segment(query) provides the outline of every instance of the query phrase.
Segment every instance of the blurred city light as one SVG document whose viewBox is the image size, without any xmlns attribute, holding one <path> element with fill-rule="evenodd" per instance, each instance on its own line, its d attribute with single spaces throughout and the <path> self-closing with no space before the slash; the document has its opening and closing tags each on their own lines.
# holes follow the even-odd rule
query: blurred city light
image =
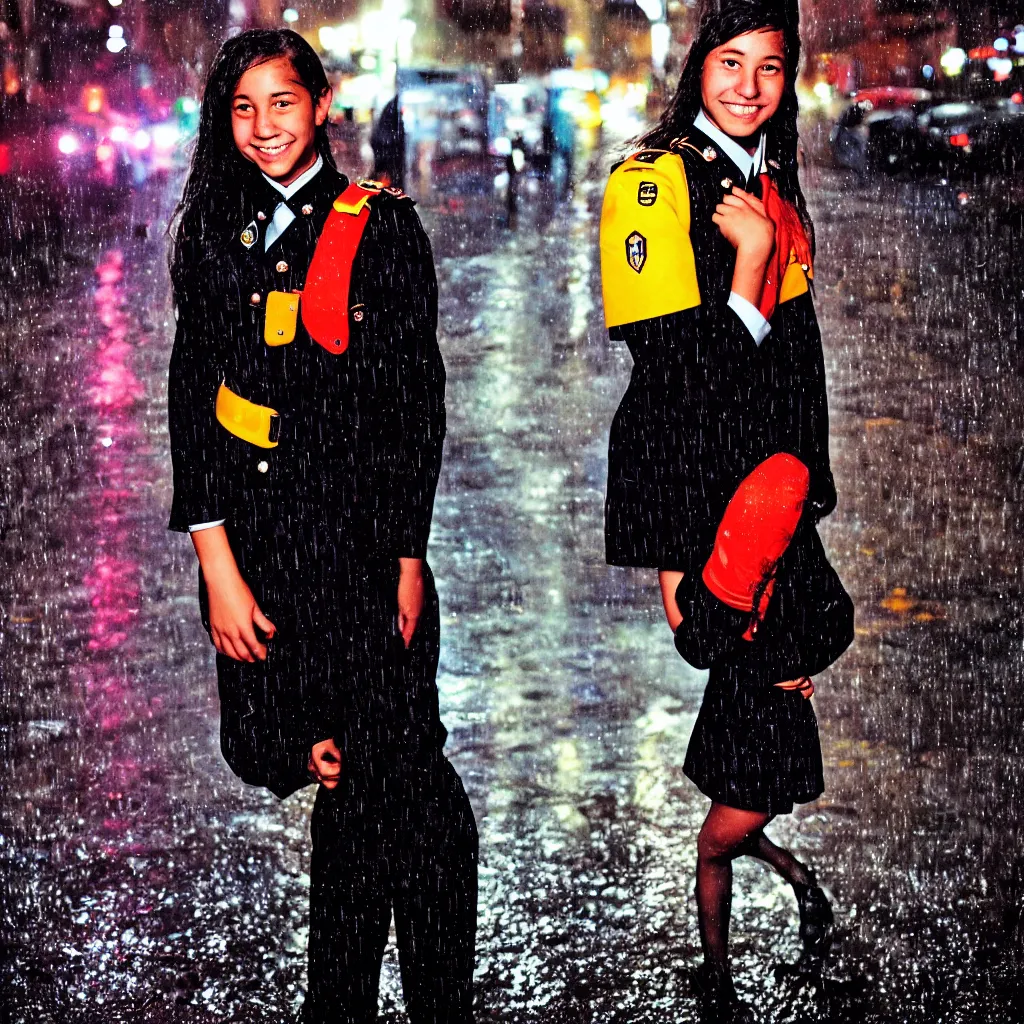
<svg viewBox="0 0 1024 1024">
<path fill-rule="evenodd" d="M 286 8 L 282 13 L 282 17 L 285 22 L 289 24 L 295 24 L 299 19 L 299 14 L 297 10 L 293 8 Z"/>
<path fill-rule="evenodd" d="M 994 40 L 993 45 L 994 49 L 1000 52 L 1006 52 L 1009 48 L 1009 41 L 1004 37 L 1000 37 Z"/>
<path fill-rule="evenodd" d="M 106 45 L 107 50 L 114 54 L 119 53 L 126 48 L 127 42 L 124 37 L 124 27 L 118 24 L 114 24 L 109 27 Z"/>
<path fill-rule="evenodd" d="M 951 47 L 945 51 L 940 59 L 940 63 L 945 73 L 952 77 L 960 74 L 967 61 L 967 54 L 962 48 L 956 47 Z"/>
<path fill-rule="evenodd" d="M 179 130 L 172 124 L 165 123 L 154 126 L 152 130 L 152 142 L 155 147 L 161 149 L 172 149 L 177 142 L 179 137 Z"/>
<path fill-rule="evenodd" d="M 72 155 L 80 150 L 81 145 L 79 139 L 74 135 L 70 133 L 66 133 L 61 135 L 58 141 L 58 150 L 65 155 Z"/>
<path fill-rule="evenodd" d="M 100 86 L 91 85 L 84 88 L 82 95 L 82 104 L 87 113 L 92 114 L 100 113 L 104 108 L 106 100 L 104 89 Z"/>
<path fill-rule="evenodd" d="M 664 8 L 661 0 L 636 0 L 637 4 L 651 22 L 655 22 L 660 21 L 664 14 Z"/>
<path fill-rule="evenodd" d="M 1013 70 L 1014 64 L 1013 59 L 1006 57 L 991 57 L 986 62 L 987 66 L 993 73 L 995 81 L 1006 81 L 1009 77 Z"/>
<path fill-rule="evenodd" d="M 136 148 L 141 150 L 146 149 L 150 146 L 151 138 L 148 132 L 143 129 L 139 129 L 133 137 L 133 144 Z"/>
<path fill-rule="evenodd" d="M 129 137 L 128 129 L 123 125 L 118 124 L 113 126 L 111 129 L 110 136 L 112 141 L 120 143 L 127 142 Z"/>
<path fill-rule="evenodd" d="M 412 42 L 417 29 L 416 22 L 408 18 L 403 18 L 399 21 L 398 28 L 397 53 L 400 61 L 404 63 L 411 61 L 413 53 Z"/>
<path fill-rule="evenodd" d="M 654 21 L 651 26 L 651 39 L 652 63 L 657 68 L 663 68 L 669 51 L 672 35 L 670 26 L 662 21 Z"/>
</svg>

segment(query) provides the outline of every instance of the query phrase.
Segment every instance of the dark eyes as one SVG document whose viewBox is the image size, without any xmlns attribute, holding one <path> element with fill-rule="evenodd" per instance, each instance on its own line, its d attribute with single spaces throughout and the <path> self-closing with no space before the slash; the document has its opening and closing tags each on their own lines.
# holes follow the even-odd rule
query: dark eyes
<svg viewBox="0 0 1024 1024">
<path fill-rule="evenodd" d="M 245 114 L 250 112 L 254 109 L 250 104 L 242 102 L 233 106 L 233 112 L 241 114 Z M 274 106 L 278 109 L 285 109 L 293 105 L 292 101 L 282 99 L 275 102 Z"/>
<path fill-rule="evenodd" d="M 768 63 L 761 67 L 762 71 L 772 74 L 779 73 L 782 69 L 777 65 L 773 63 Z M 741 65 L 736 59 L 730 58 L 723 59 L 723 64 L 731 70 L 739 69 Z"/>
</svg>

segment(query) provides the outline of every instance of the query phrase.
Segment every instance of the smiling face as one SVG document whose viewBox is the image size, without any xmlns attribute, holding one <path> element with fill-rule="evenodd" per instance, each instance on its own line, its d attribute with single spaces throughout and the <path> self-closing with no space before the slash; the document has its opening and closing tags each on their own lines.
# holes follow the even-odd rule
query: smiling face
<svg viewBox="0 0 1024 1024">
<path fill-rule="evenodd" d="M 258 166 L 261 171 L 283 185 L 289 185 L 316 161 L 315 130 L 326 119 L 332 97 L 330 89 L 315 102 L 288 57 L 280 57 L 249 68 L 238 81 L 232 100 L 231 118 L 233 139 L 240 153 Z"/>
<path fill-rule="evenodd" d="M 784 37 L 782 32 L 774 29 L 762 29 L 737 36 L 711 51 L 705 60 L 702 71 L 702 104 L 706 114 L 725 134 L 740 139 L 747 138 L 756 132 L 778 109 L 785 85 Z"/>
</svg>

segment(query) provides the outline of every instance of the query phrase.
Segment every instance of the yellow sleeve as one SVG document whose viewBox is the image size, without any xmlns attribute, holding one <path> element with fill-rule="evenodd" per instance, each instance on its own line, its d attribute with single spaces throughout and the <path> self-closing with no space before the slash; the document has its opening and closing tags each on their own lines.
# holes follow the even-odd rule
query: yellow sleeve
<svg viewBox="0 0 1024 1024">
<path fill-rule="evenodd" d="M 604 196 L 600 232 L 602 282 L 606 326 L 612 327 L 673 313 L 699 306 L 701 301 L 695 268 L 695 258 L 690 236 L 690 201 L 684 166 L 679 154 L 648 151 L 631 156 L 612 172 Z"/>
</svg>

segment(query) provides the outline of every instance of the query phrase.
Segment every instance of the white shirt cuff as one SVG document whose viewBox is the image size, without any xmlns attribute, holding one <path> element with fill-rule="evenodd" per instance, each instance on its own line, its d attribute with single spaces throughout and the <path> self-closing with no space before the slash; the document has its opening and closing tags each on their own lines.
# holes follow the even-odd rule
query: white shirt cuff
<svg viewBox="0 0 1024 1024">
<path fill-rule="evenodd" d="M 195 533 L 207 529 L 223 525 L 227 522 L 224 518 L 220 520 L 207 522 L 193 525 L 189 525 L 188 529 L 189 533 Z"/>
<path fill-rule="evenodd" d="M 731 292 L 727 304 L 739 317 L 751 335 L 755 343 L 759 346 L 769 334 L 771 329 L 770 324 L 756 307 L 736 292 Z"/>
</svg>

